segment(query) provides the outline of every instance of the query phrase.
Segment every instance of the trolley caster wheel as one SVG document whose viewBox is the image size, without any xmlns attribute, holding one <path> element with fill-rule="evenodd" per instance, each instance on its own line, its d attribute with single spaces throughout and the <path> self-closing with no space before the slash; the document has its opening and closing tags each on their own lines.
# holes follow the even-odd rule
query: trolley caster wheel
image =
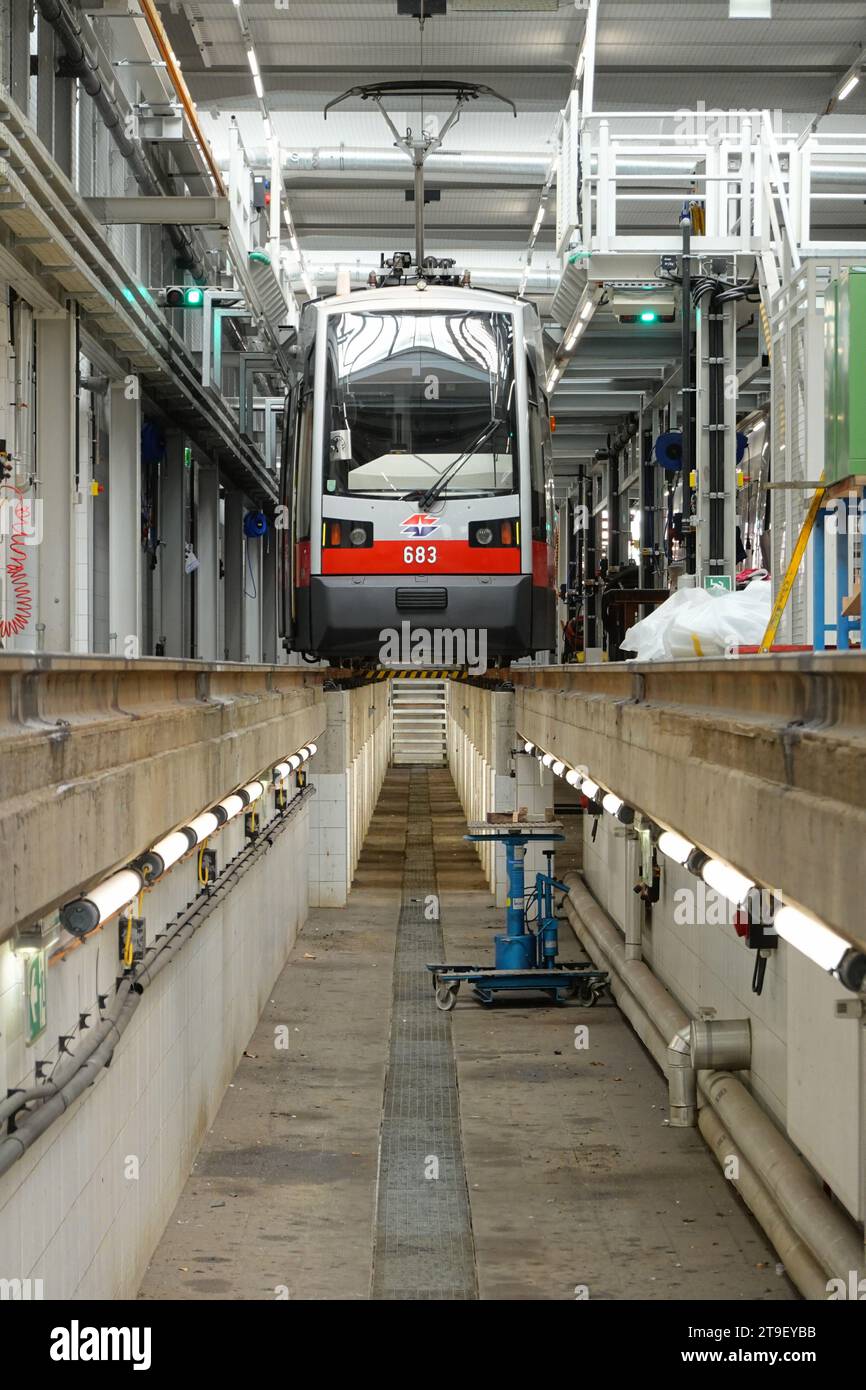
<svg viewBox="0 0 866 1390">
<path fill-rule="evenodd" d="M 578 1001 L 582 1007 L 589 1008 L 594 1007 L 598 999 L 598 995 L 593 988 L 590 986 L 581 989 L 578 997 Z"/>
<path fill-rule="evenodd" d="M 452 1011 L 455 1005 L 458 990 L 458 986 L 438 984 L 435 993 L 435 1001 L 437 1008 L 443 1011 Z"/>
<path fill-rule="evenodd" d="M 475 987 L 473 990 L 474 997 L 478 1002 L 487 1007 L 493 1005 L 493 991 L 486 989 Z"/>
</svg>

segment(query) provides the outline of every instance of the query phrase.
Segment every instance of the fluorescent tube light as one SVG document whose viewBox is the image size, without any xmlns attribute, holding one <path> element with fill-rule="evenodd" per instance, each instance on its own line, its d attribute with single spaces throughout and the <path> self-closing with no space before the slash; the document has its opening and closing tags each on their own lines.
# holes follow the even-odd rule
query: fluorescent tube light
<svg viewBox="0 0 866 1390">
<path fill-rule="evenodd" d="M 220 821 L 218 816 L 212 811 L 208 811 L 201 814 L 189 823 L 188 828 L 196 837 L 196 844 L 200 843 L 219 828 Z"/>
<path fill-rule="evenodd" d="M 693 844 L 680 835 L 670 831 L 665 831 L 659 836 L 658 845 L 661 852 L 678 864 L 684 865 L 689 856 L 695 848 Z"/>
<path fill-rule="evenodd" d="M 61 910 L 60 915 L 63 925 L 71 934 L 79 937 L 96 928 L 137 897 L 143 886 L 143 876 L 136 870 L 126 868 L 116 873 L 91 890 L 85 895 L 65 905 Z"/>
<path fill-rule="evenodd" d="M 705 883 L 733 903 L 738 905 L 744 901 L 748 894 L 755 886 L 754 880 L 750 879 L 722 861 L 710 858 L 702 868 L 701 874 Z"/>
<path fill-rule="evenodd" d="M 773 924 L 779 936 L 826 971 L 831 972 L 837 969 L 844 955 L 850 949 L 850 944 L 822 923 L 793 907 L 786 905 L 777 912 Z"/>
</svg>

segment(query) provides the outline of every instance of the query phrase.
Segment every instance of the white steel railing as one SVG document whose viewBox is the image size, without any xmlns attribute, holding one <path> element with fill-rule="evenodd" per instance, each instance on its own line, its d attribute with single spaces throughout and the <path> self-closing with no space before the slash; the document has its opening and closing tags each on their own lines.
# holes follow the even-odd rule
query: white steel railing
<svg viewBox="0 0 866 1390">
<path fill-rule="evenodd" d="M 748 254 L 760 258 L 770 293 L 775 293 L 799 268 L 804 256 L 866 254 L 866 235 L 852 214 L 862 204 L 866 169 L 866 135 L 809 131 L 801 136 L 778 129 L 779 120 L 768 112 L 669 111 L 582 113 L 579 99 L 569 100 L 561 121 L 557 190 L 557 249 L 562 256 L 579 248 L 586 253 L 674 253 L 680 249 L 679 212 L 684 203 L 698 203 L 704 212 L 704 231 L 691 240 L 695 254 Z M 822 235 L 821 218 L 830 209 L 837 214 L 837 230 L 832 236 Z M 838 234 L 850 224 L 852 239 Z"/>
</svg>

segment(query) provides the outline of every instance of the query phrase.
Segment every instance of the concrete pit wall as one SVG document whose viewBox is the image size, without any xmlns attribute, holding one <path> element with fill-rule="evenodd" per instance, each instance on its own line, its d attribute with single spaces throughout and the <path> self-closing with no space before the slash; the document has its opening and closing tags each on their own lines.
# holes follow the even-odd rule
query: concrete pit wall
<svg viewBox="0 0 866 1390">
<path fill-rule="evenodd" d="M 353 689 L 325 692 L 327 727 L 309 776 L 318 793 L 311 809 L 311 837 L 309 851 L 310 906 L 340 907 L 346 904 L 360 853 L 390 761 L 389 684 L 384 682 L 364 684 Z"/>
<path fill-rule="evenodd" d="M 514 719 L 515 697 L 513 692 L 493 692 L 462 683 L 448 682 L 447 755 L 450 769 L 467 821 L 484 822 L 489 811 L 510 812 L 524 806 L 531 812 L 543 813 L 553 805 L 553 777 L 535 759 L 515 754 L 516 742 Z M 504 851 L 501 846 L 480 844 L 476 846 L 488 884 L 498 906 L 504 907 L 507 889 Z M 542 849 L 529 845 L 524 863 L 527 881 L 538 871 L 547 868 Z"/>
<path fill-rule="evenodd" d="M 865 944 L 854 840 L 863 833 L 866 786 L 862 670 L 847 659 L 806 657 L 591 668 L 566 680 L 558 672 L 535 673 L 517 688 L 515 717 L 523 735 L 571 765 L 588 767 L 594 779 L 658 822 L 667 825 L 830 923 L 853 942 Z M 866 1028 L 861 1020 L 836 1008 L 857 1001 L 841 984 L 781 939 L 768 960 L 761 994 L 751 989 L 755 957 L 734 929 L 730 907 L 692 875 L 661 855 L 660 899 L 644 920 L 639 946 L 646 963 L 691 1018 L 749 1019 L 752 1039 L 751 1070 L 740 1075 L 754 1097 L 851 1217 L 863 1220 L 866 1115 Z M 590 822 L 584 825 L 584 869 L 587 885 L 624 937 L 634 941 L 635 847 L 627 831 L 605 814 L 592 841 Z M 839 675 L 833 698 L 829 692 L 830 666 Z"/>
<path fill-rule="evenodd" d="M 304 744 L 320 738 L 326 717 L 320 685 L 312 674 L 296 669 L 160 660 L 127 661 L 100 657 L 20 657 L 0 655 L 0 859 L 7 867 L 0 899 L 0 942 L 17 926 L 41 919 L 83 887 L 121 867 L 168 832 Z"/>
<path fill-rule="evenodd" d="M 0 1179 L 0 1278 L 42 1279 L 44 1298 L 132 1298 L 184 1184 L 195 1156 L 307 913 L 306 861 L 310 811 L 305 805 L 147 988 L 107 1070 Z M 3 1096 L 10 1085 L 33 1084 L 35 1058 L 48 1058 L 47 1075 L 58 1054 L 58 1034 L 71 1034 L 71 1050 L 83 1036 L 78 1026 L 81 1011 L 89 1011 L 89 1027 L 98 1021 L 97 993 L 111 996 L 118 973 L 118 919 L 113 920 L 48 969 L 48 1029 L 29 1049 L 23 1037 L 23 958 L 6 943 L 0 947 L 0 1079 Z M 148 941 L 192 901 L 198 891 L 196 855 L 180 863 L 146 895 L 145 908 Z M 244 847 L 242 815 L 213 837 L 220 870 Z"/>
<path fill-rule="evenodd" d="M 207 843 L 217 856 L 213 898 L 201 887 L 197 852 L 184 858 L 153 884 L 141 901 L 148 948 L 178 925 L 190 904 L 202 905 L 195 933 L 171 950 L 171 960 L 145 987 L 108 1067 L 98 1071 L 94 1083 L 22 1153 L 0 1124 L 0 1279 L 42 1280 L 42 1296 L 49 1298 L 132 1298 L 191 1168 L 192 1162 L 308 911 L 307 871 L 312 789 L 302 796 L 292 776 L 282 813 L 270 787 L 258 804 L 257 858 L 250 860 L 244 815 L 227 823 Z M 73 1057 L 112 1002 L 122 969 L 117 916 L 81 942 L 61 933 L 47 965 L 47 1024 L 41 1035 L 27 1045 L 24 988 L 25 955 L 12 931 L 42 905 L 41 920 L 49 927 L 59 919 L 46 905 L 61 902 L 147 849 L 155 840 L 310 740 L 322 739 L 325 702 L 306 674 L 291 678 L 244 668 L 198 669 L 191 663 L 96 663 L 49 659 L 0 659 L 6 721 L 0 732 L 0 782 L 8 798 L 0 803 L 0 838 L 17 875 L 13 894 L 4 893 L 5 941 L 0 942 L 0 1097 L 50 1076 L 60 1057 L 60 1037 Z"/>
</svg>

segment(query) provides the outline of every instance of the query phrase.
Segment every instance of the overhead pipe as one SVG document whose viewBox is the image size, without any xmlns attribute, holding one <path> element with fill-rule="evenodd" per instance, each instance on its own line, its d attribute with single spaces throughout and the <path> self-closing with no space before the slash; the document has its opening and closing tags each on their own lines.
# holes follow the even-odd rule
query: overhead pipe
<svg viewBox="0 0 866 1390">
<path fill-rule="evenodd" d="M 786 1271 L 806 1298 L 826 1298 L 827 1277 L 849 1278 L 850 1270 L 862 1279 L 866 1258 L 859 1232 L 849 1217 L 823 1194 L 814 1177 L 782 1133 L 735 1076 L 726 1071 L 698 1070 L 697 1087 L 706 1104 L 698 1111 L 698 1124 L 718 1158 L 720 1131 L 728 1145 L 723 1154 L 740 1155 L 748 1167 L 742 1195 L 779 1252 L 794 1252 Z M 644 962 L 625 960 L 622 936 L 602 910 L 579 875 L 571 873 L 563 877 L 570 890 L 563 904 L 569 921 L 593 961 L 611 973 L 614 998 L 663 1071 L 667 1072 L 668 1054 L 661 1040 L 663 1032 L 673 1040 L 690 1021 Z M 708 1109 L 716 1117 L 717 1125 L 705 1117 Z"/>
<path fill-rule="evenodd" d="M 309 270 L 320 288 L 323 282 L 336 284 L 339 275 L 347 273 L 352 283 L 367 285 L 372 265 L 364 267 L 344 262 L 324 264 L 318 264 L 308 258 Z M 471 266 L 467 268 L 473 281 L 477 281 L 480 287 L 507 291 L 517 289 L 523 277 L 523 271 L 504 268 L 477 268 Z M 553 294 L 558 276 L 557 272 L 539 269 L 534 271 L 530 269 L 526 289 L 532 294 Z"/>
<path fill-rule="evenodd" d="M 160 196 L 162 191 L 138 144 L 127 136 L 120 107 L 101 77 L 98 60 L 89 50 L 80 25 L 62 0 L 36 0 L 40 17 L 51 26 L 62 42 L 70 74 L 78 79 L 83 88 L 92 99 L 104 123 L 123 158 L 127 161 L 138 184 L 148 196 Z M 166 229 L 179 256 L 181 265 L 198 276 L 204 273 L 189 237 L 180 227 L 168 225 Z"/>
<path fill-rule="evenodd" d="M 395 149 L 368 149 L 339 146 L 281 151 L 283 174 L 290 179 L 293 173 L 319 172 L 328 173 L 394 173 L 406 175 L 408 170 L 405 154 Z M 436 151 L 425 159 L 425 170 L 435 174 L 462 174 L 475 178 L 487 174 L 510 177 L 520 175 L 531 178 L 545 178 L 549 165 L 549 157 L 528 152 L 509 153 L 506 160 L 501 153 L 468 151 L 464 153 Z"/>
</svg>

